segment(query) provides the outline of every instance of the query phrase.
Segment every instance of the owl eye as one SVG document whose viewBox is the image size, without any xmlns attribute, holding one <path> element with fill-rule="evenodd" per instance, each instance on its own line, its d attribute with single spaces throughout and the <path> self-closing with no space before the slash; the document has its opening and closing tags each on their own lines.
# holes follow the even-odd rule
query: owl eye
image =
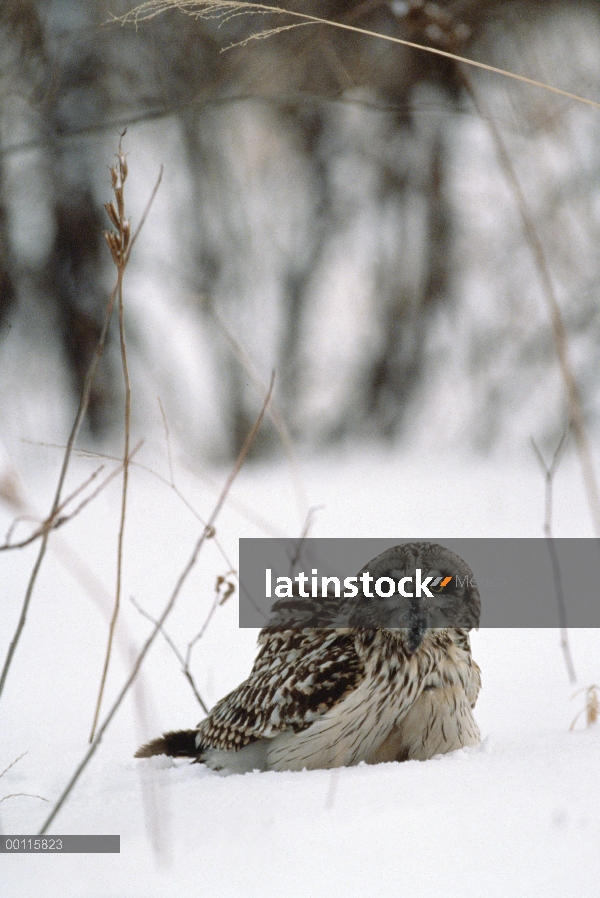
<svg viewBox="0 0 600 898">
<path fill-rule="evenodd" d="M 452 592 L 454 584 L 453 583 L 453 578 L 449 578 L 447 574 L 435 585 L 431 584 L 429 587 L 430 591 L 438 595 L 445 595 Z"/>
</svg>

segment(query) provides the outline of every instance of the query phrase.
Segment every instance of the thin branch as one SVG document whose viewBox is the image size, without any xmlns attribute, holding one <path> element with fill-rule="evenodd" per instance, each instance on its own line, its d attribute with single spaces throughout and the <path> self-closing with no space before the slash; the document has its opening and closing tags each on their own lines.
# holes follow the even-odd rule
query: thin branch
<svg viewBox="0 0 600 898">
<path fill-rule="evenodd" d="M 179 489 L 175 482 L 174 469 L 172 459 L 170 432 L 166 415 L 159 396 L 158 401 L 165 431 L 170 480 L 168 480 L 158 473 L 148 467 L 144 466 L 145 470 L 157 477 L 160 481 L 169 486 L 180 500 L 204 527 L 206 523 L 190 502 Z M 218 549 L 230 569 L 234 568 L 224 548 L 215 535 L 213 538 Z"/>
<path fill-rule="evenodd" d="M 88 485 L 94 481 L 104 468 L 103 464 L 96 470 L 66 498 L 61 503 L 53 515 L 41 523 L 35 531 L 28 537 L 18 542 L 11 542 L 11 537 L 17 523 L 31 516 L 21 516 L 15 520 L 8 531 L 5 543 L 0 546 L 0 551 L 23 548 L 30 544 L 47 532 L 57 529 L 68 520 L 75 516 L 78 512 L 80 506 L 72 513 L 68 515 L 59 516 L 66 506 L 84 490 Z"/>
<path fill-rule="evenodd" d="M 38 798 L 48 803 L 49 800 L 41 796 L 35 794 L 20 792 L 22 793 L 11 793 L 0 798 L 0 803 L 9 798 L 24 796 L 25 797 L 31 797 Z M 8 765 L 0 774 L 0 779 L 15 765 L 29 752 L 25 751 Z"/>
<path fill-rule="evenodd" d="M 278 435 L 285 453 L 287 457 L 296 494 L 296 500 L 299 512 L 302 515 L 307 505 L 307 497 L 301 479 L 293 441 L 286 423 L 279 409 L 275 400 L 271 404 L 268 413 Z M 229 328 L 217 308 L 210 304 L 210 311 L 222 332 L 232 347 L 234 353 L 249 377 L 260 392 L 264 392 L 265 386 L 248 354 Z"/>
<path fill-rule="evenodd" d="M 301 554 L 303 545 L 310 531 L 317 511 L 324 507 L 320 505 L 321 506 L 312 506 L 308 511 L 300 537 L 297 543 L 295 553 L 290 558 L 290 576 L 292 576 Z"/>
<path fill-rule="evenodd" d="M 186 653 L 185 665 L 187 669 L 191 661 L 191 654 L 194 647 L 204 635 L 218 607 L 224 604 L 233 593 L 235 589 L 234 584 L 227 580 L 228 576 L 236 574 L 232 568 L 227 574 L 218 576 L 215 588 L 215 598 L 206 618 L 198 634 L 189 642 Z M 221 587 L 226 586 L 225 592 L 221 596 Z"/>
<path fill-rule="evenodd" d="M 15 765 L 24 757 L 28 754 L 28 751 L 25 751 L 8 765 L 0 774 L 0 779 Z"/>
<path fill-rule="evenodd" d="M 228 501 L 230 506 L 236 510 L 242 517 L 273 538 L 285 538 L 287 534 L 272 523 L 258 514 L 245 503 L 233 496 Z M 204 525 L 203 519 L 177 487 L 172 485 L 169 480 L 149 466 L 139 462 L 131 461 L 133 466 L 145 471 L 166 485 L 173 489 L 175 493 L 197 519 Z M 121 459 L 111 455 L 83 449 L 77 449 L 76 454 L 81 457 L 94 458 L 102 458 L 120 463 Z M 207 474 L 199 474 L 197 470 L 180 462 L 187 473 L 213 488 L 216 484 Z M 22 438 L 22 442 L 37 446 L 64 450 L 64 446 L 40 441 L 32 441 Z M 223 552 L 216 538 L 215 543 L 219 548 L 227 564 L 231 567 L 230 561 Z"/>
<path fill-rule="evenodd" d="M 117 555 L 117 577 L 114 608 L 110 624 L 105 658 L 89 742 L 92 742 L 100 712 L 110 661 L 115 628 L 120 608 L 123 562 L 123 550 L 129 477 L 130 420 L 131 416 L 131 388 L 128 365 L 124 322 L 123 279 L 127 264 L 130 257 L 131 243 L 130 222 L 125 216 L 124 184 L 128 173 L 127 163 L 120 140 L 117 157 L 117 164 L 111 168 L 111 178 L 115 201 L 106 204 L 105 208 L 117 231 L 105 234 L 117 271 L 119 336 L 125 391 L 125 407 L 122 496 Z M 154 199 L 160 178 L 152 193 L 150 203 Z"/>
<path fill-rule="evenodd" d="M 165 431 L 167 450 L 168 465 L 169 469 L 170 481 L 172 487 L 175 487 L 171 447 L 170 434 L 166 416 L 160 397 L 157 397 Z"/>
<path fill-rule="evenodd" d="M 158 177 L 152 192 L 140 219 L 140 221 L 131 238 L 129 244 L 126 254 L 126 260 L 128 261 L 134 245 L 144 225 L 153 203 L 162 180 L 163 172 L 163 167 L 161 164 Z"/>
<path fill-rule="evenodd" d="M 159 631 L 175 655 L 181 666 L 182 672 L 188 681 L 197 700 L 204 712 L 208 716 L 209 710 L 199 692 L 189 668 L 187 660 L 183 658 L 179 650 L 165 629 L 146 611 L 145 611 L 132 595 L 130 600 L 138 612 L 145 618 L 153 624 L 155 628 Z"/>
<path fill-rule="evenodd" d="M 18 522 L 27 519 L 32 519 L 32 516 L 21 516 L 14 521 L 7 535 L 6 542 L 0 546 L 0 551 L 24 548 L 42 536 L 48 531 L 55 531 L 74 518 L 103 491 L 110 482 L 117 477 L 122 468 L 122 464 L 114 470 L 87 496 L 81 502 L 74 510 L 65 515 L 58 515 L 72 500 L 102 472 L 104 465 L 100 466 L 96 471 L 65 500 L 61 504 L 54 519 L 49 519 L 44 522 L 28 537 L 18 542 L 10 542 L 9 536 Z M 130 459 L 132 459 L 143 443 L 141 440 L 130 454 Z"/>
<path fill-rule="evenodd" d="M 104 349 L 109 324 L 117 293 L 116 285 L 110 296 L 106 311 L 102 329 L 92 361 L 86 375 L 78 409 L 72 429 L 68 440 L 55 494 L 50 513 L 48 519 L 53 518 L 61 502 L 62 493 L 75 442 L 85 415 L 98 365 Z M 14 654 L 18 645 L 26 620 L 29 607 L 37 579 L 47 548 L 50 529 L 43 534 L 38 554 L 30 576 L 17 626 L 9 647 L 0 679 L 0 698 L 3 692 Z"/>
<path fill-rule="evenodd" d="M 544 473 L 545 479 L 545 509 L 544 532 L 551 559 L 553 574 L 553 579 L 557 601 L 561 636 L 561 647 L 569 679 L 574 684 L 577 680 L 569 643 L 566 610 L 566 606 L 559 561 L 552 531 L 553 496 L 553 481 L 558 465 L 570 428 L 567 426 L 556 448 L 549 466 L 545 461 L 539 448 L 532 437 L 531 442 Z"/>
<path fill-rule="evenodd" d="M 185 567 L 181 574 L 161 615 L 157 621 L 157 625 L 144 644 L 131 671 L 107 715 L 99 728 L 93 741 L 41 828 L 39 835 L 45 834 L 67 799 L 82 773 L 95 753 L 105 733 L 126 696 L 159 632 L 166 622 L 189 575 L 196 563 L 202 548 L 211 531 L 214 531 L 214 525 L 224 505 L 230 490 L 243 464 L 262 422 L 273 391 L 274 379 L 273 374 L 268 392 L 263 403 L 259 416 L 247 437 L 210 517 L 207 525 L 199 538 Z"/>
<path fill-rule="evenodd" d="M 69 520 L 81 511 L 97 497 L 104 488 L 118 476 L 123 466 L 121 462 L 121 465 L 111 472 L 99 486 L 83 500 L 77 508 L 69 516 Z M 140 439 L 128 456 L 129 465 L 145 441 Z M 61 518 L 56 526 L 60 526 L 64 522 Z"/>
<path fill-rule="evenodd" d="M 19 793 L 13 793 L 3 796 L 0 800 L 0 804 L 7 799 L 15 797 L 20 797 L 20 796 L 37 798 L 45 802 L 49 802 L 49 799 L 39 795 L 30 793 L 21 792 Z"/>
</svg>

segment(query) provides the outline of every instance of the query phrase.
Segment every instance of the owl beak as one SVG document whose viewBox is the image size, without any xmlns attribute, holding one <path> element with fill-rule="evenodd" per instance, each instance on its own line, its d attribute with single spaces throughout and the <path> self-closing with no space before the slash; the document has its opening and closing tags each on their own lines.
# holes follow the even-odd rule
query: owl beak
<svg viewBox="0 0 600 898">
<path fill-rule="evenodd" d="M 415 653 L 422 643 L 425 633 L 425 628 L 411 628 L 409 631 L 407 646 L 410 655 Z"/>
</svg>

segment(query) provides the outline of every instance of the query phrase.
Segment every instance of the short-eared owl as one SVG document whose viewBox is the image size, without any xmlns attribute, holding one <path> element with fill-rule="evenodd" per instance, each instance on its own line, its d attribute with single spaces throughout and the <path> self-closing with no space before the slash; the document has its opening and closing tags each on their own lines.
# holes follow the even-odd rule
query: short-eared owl
<svg viewBox="0 0 600 898">
<path fill-rule="evenodd" d="M 422 542 L 397 546 L 386 551 L 364 567 L 376 578 L 387 575 L 395 580 L 420 574 L 432 576 L 430 595 L 379 599 L 358 594 L 348 626 L 327 629 L 266 626 L 259 635 L 259 653 L 249 678 L 215 705 L 210 715 L 193 730 L 170 732 L 140 748 L 135 757 L 149 757 L 156 754 L 191 757 L 214 769 L 236 772 L 329 768 L 397 760 L 428 759 L 437 754 L 480 743 L 480 734 L 472 712 L 480 687 L 480 670 L 471 655 L 469 630 L 479 625 L 480 599 L 470 568 L 457 556 L 440 545 Z"/>
</svg>

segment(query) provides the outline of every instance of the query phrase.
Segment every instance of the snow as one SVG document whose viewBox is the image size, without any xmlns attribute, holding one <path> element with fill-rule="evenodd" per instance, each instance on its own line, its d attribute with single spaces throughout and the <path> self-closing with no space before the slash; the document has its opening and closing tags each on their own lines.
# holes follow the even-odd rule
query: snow
<svg viewBox="0 0 600 898">
<path fill-rule="evenodd" d="M 484 744 L 429 761 L 296 773 L 259 773 L 225 777 L 183 761 L 135 761 L 131 755 L 140 743 L 167 728 L 190 727 L 203 716 L 170 648 L 158 638 L 144 664 L 139 689 L 126 699 L 97 752 L 51 828 L 52 833 L 119 833 L 120 855 L 1 856 L 0 893 L 11 898 L 201 896 L 359 896 L 544 896 L 597 896 L 600 885 L 600 726 L 569 725 L 584 703 L 567 678 L 556 630 L 533 630 L 483 630 L 473 634 L 473 653 L 482 670 L 483 686 L 476 712 Z M 86 750 L 106 642 L 106 622 L 114 589 L 119 487 L 116 482 L 53 537 L 0 706 L 0 771 L 27 752 L 0 780 L 0 796 L 23 791 L 49 799 L 19 796 L 0 802 L 1 832 L 35 834 Z M 539 536 L 543 512 L 543 484 L 534 459 L 512 462 L 388 453 L 365 448 L 347 454 L 300 461 L 300 477 L 309 505 L 319 506 L 311 536 L 448 537 L 457 536 Z M 153 616 L 160 614 L 202 528 L 171 488 L 138 466 L 132 472 L 120 636 L 108 682 L 105 713 L 130 669 L 126 639 L 139 647 L 152 628 L 128 601 L 131 595 Z M 166 628 L 182 651 L 201 626 L 213 602 L 215 577 L 237 563 L 237 538 L 264 535 L 257 514 L 274 533 L 298 534 L 306 514 L 286 465 L 266 462 L 243 471 L 217 525 L 217 541 L 208 542 Z M 200 693 L 210 705 L 236 685 L 250 670 L 257 631 L 239 630 L 235 597 L 218 610 L 192 655 L 192 671 Z M 4 660 L 36 549 L 0 554 L 0 657 Z M 574 457 L 562 463 L 555 484 L 555 535 L 591 536 L 581 479 Z M 59 456 L 49 450 L 22 454 L 23 481 L 35 507 L 48 508 Z M 205 519 L 209 515 L 226 471 L 192 473 L 176 464 L 177 488 Z M 579 687 L 600 682 L 600 630 L 571 630 L 570 636 Z M 144 446 L 137 459 L 168 479 L 167 460 Z M 71 480 L 73 487 L 92 471 L 93 461 L 77 459 Z M 0 533 L 7 531 L 15 511 L 0 505 Z"/>
</svg>

